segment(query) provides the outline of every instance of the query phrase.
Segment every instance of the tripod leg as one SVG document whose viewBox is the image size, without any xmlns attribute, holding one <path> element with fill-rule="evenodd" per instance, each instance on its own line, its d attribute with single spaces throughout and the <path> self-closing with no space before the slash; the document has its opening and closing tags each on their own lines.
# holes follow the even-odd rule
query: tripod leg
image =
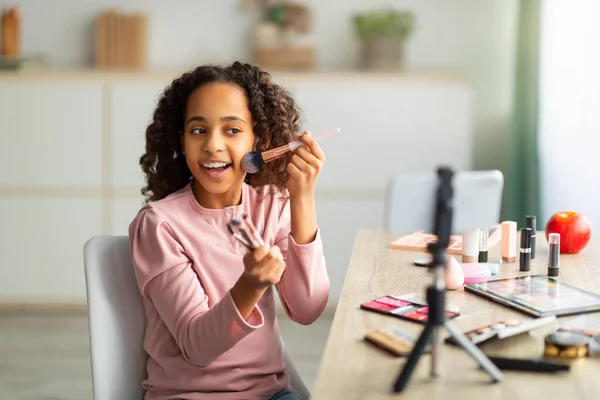
<svg viewBox="0 0 600 400">
<path fill-rule="evenodd" d="M 438 375 L 440 360 L 439 361 L 440 353 L 440 349 L 439 351 L 440 346 L 439 339 L 441 335 L 439 331 L 442 328 L 437 326 L 433 328 L 431 342 L 432 346 L 431 353 L 431 371 L 430 373 L 431 377 L 437 377 Z"/>
<path fill-rule="evenodd" d="M 407 359 L 407 360 L 403 368 L 394 385 L 394 392 L 401 392 L 406 386 L 422 354 L 424 353 L 427 346 L 430 342 L 434 332 L 438 327 L 432 324 L 428 323 L 423 330 Z"/>
<path fill-rule="evenodd" d="M 450 321 L 446 321 L 444 325 L 447 330 L 460 346 L 489 374 L 493 378 L 494 382 L 498 382 L 502 380 L 503 374 L 476 345 L 469 341 L 464 334 L 455 327 Z"/>
</svg>

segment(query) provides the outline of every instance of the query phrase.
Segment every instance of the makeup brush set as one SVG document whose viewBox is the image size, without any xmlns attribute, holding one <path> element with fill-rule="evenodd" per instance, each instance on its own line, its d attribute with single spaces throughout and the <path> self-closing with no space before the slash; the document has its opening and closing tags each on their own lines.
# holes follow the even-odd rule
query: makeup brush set
<svg viewBox="0 0 600 400">
<path fill-rule="evenodd" d="M 250 250 L 255 250 L 264 245 L 264 241 L 258 233 L 254 225 L 246 212 L 244 212 L 241 219 L 239 218 L 232 218 L 230 222 L 226 225 L 230 233 Z"/>
</svg>

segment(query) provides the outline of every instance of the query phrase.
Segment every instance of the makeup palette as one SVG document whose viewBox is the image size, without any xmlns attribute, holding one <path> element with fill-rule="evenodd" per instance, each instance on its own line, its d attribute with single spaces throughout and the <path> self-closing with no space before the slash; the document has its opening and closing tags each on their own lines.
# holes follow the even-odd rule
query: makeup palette
<svg viewBox="0 0 600 400">
<path fill-rule="evenodd" d="M 419 303 L 404 299 L 392 296 L 384 296 L 374 300 L 361 304 L 360 308 L 365 310 L 379 313 L 418 323 L 426 323 L 428 319 L 428 308 L 426 304 Z M 456 318 L 460 313 L 453 311 L 446 311 L 447 318 Z"/>
<path fill-rule="evenodd" d="M 535 319 L 526 320 L 510 319 L 481 327 L 464 333 L 465 335 L 473 344 L 478 345 L 493 339 L 503 339 L 517 335 L 555 322 L 557 317 L 551 316 Z M 444 340 L 446 343 L 456 345 L 458 344 L 452 336 L 450 336 Z"/>
</svg>

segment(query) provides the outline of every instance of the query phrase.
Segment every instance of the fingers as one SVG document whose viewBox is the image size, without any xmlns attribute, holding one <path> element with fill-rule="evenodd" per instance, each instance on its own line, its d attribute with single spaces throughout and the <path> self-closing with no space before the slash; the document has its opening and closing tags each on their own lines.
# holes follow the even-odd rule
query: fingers
<svg viewBox="0 0 600 400">
<path fill-rule="evenodd" d="M 296 154 L 293 155 L 290 162 L 292 163 L 302 171 L 309 172 L 314 172 L 313 170 L 319 169 L 319 166 L 312 164 L 315 162 L 320 162 L 305 149 L 301 148 L 296 151 Z M 308 156 L 304 155 L 308 152 Z"/>
<path fill-rule="evenodd" d="M 252 251 L 248 251 L 244 256 L 244 263 L 248 262 L 254 264 L 258 263 L 259 262 L 269 253 L 269 249 L 265 246 L 262 246 Z"/>
<path fill-rule="evenodd" d="M 287 171 L 292 179 L 297 180 L 298 180 L 302 179 L 303 175 L 303 173 L 294 163 L 290 162 L 287 166 Z"/>
<path fill-rule="evenodd" d="M 268 249 L 264 247 L 262 247 L 246 254 L 244 262 L 247 276 L 249 276 L 251 280 L 261 287 L 265 285 L 275 284 L 280 281 L 282 275 L 285 268 L 285 262 L 282 254 L 280 250 L 276 245 Z M 255 253 L 262 257 L 258 261 L 256 259 Z"/>
<path fill-rule="evenodd" d="M 283 262 L 283 258 L 282 254 L 280 250 L 277 246 L 273 246 L 267 253 L 256 265 L 257 267 L 262 268 L 271 266 L 275 261 Z"/>
<path fill-rule="evenodd" d="M 300 136 L 299 140 L 303 142 L 312 155 L 322 163 L 326 162 L 325 156 L 321 148 L 318 143 L 311 135 L 309 131 L 305 131 L 303 135 Z"/>
</svg>

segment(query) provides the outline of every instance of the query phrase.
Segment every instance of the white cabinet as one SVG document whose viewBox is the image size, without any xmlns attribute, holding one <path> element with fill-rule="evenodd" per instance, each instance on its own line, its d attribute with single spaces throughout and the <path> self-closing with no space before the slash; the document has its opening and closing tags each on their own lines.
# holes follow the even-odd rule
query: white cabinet
<svg viewBox="0 0 600 400">
<path fill-rule="evenodd" d="M 69 302 L 82 303 L 85 299 L 85 287 L 82 250 L 86 240 L 101 231 L 101 201 L 97 198 L 85 198 L 48 196 L 46 197 L 20 197 L 0 198 L 0 287 L 0 302 L 33 302 L 42 304 L 50 302 L 64 303 Z"/>
<path fill-rule="evenodd" d="M 100 75 L 94 77 L 3 81 L 0 74 L 0 235 L 0 302 L 85 302 L 82 249 L 86 240 L 97 234 L 126 235 L 129 224 L 143 204 L 141 189 L 146 183 L 138 161 L 145 150 L 145 132 L 161 94 L 171 80 L 170 76 L 124 79 Z M 300 75 L 274 77 L 292 93 L 303 111 L 304 127 L 316 134 L 339 126 L 340 133 L 321 142 L 328 160 L 318 183 L 317 210 L 332 287 L 331 304 L 337 301 L 342 288 L 356 233 L 360 229 L 377 229 L 383 227 L 384 191 L 388 177 L 403 172 L 433 170 L 438 164 L 447 163 L 458 169 L 470 169 L 472 156 L 471 91 L 467 83 L 449 79 L 375 78 L 367 74 L 339 79 L 334 75 L 305 79 Z"/>
<path fill-rule="evenodd" d="M 295 97 L 304 111 L 306 126 L 314 135 L 338 127 L 342 129 L 339 134 L 323 140 L 320 144 L 326 153 L 328 161 L 320 179 L 321 187 L 330 189 L 339 188 L 382 189 L 390 176 L 401 172 L 430 171 L 439 163 L 449 163 L 460 169 L 471 167 L 471 133 L 470 92 L 467 85 L 459 83 L 365 83 L 354 83 L 322 83 L 298 84 L 295 90 Z"/>
<path fill-rule="evenodd" d="M 99 187 L 101 180 L 101 149 L 102 131 L 101 95 L 102 85 L 93 83 L 56 83 L 52 82 L 28 83 L 0 83 L 0 186 L 35 187 Z"/>
<path fill-rule="evenodd" d="M 298 83 L 293 94 L 304 112 L 305 127 L 315 136 L 338 126 L 342 132 L 319 142 L 328 158 L 318 183 L 318 200 L 319 218 L 332 288 L 331 295 L 333 303 L 339 298 L 357 231 L 361 229 L 379 229 L 383 228 L 385 187 L 389 178 L 399 173 L 432 171 L 440 164 L 448 164 L 457 169 L 471 169 L 471 95 L 469 86 L 461 82 L 393 82 L 334 82 Z"/>
<path fill-rule="evenodd" d="M 142 187 L 144 183 L 144 176 L 138 161 L 145 151 L 145 132 L 150 122 L 159 97 L 167 83 L 127 82 L 108 84 L 108 109 L 110 152 L 110 180 L 112 185 L 123 188 Z"/>
</svg>

